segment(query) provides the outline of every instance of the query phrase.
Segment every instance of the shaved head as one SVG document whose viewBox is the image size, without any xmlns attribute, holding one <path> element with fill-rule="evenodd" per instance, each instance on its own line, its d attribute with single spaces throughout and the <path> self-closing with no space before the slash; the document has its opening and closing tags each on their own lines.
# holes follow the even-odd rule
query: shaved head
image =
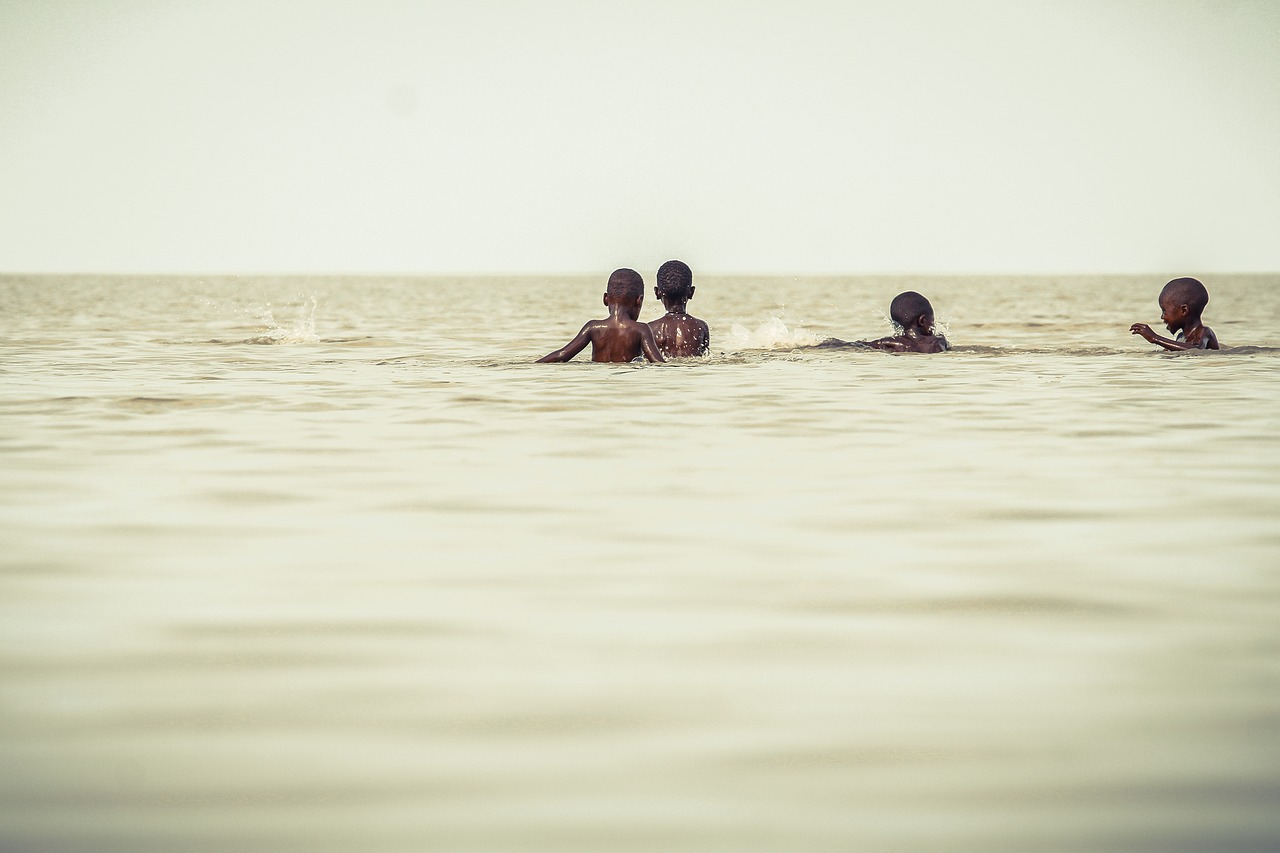
<svg viewBox="0 0 1280 853">
<path fill-rule="evenodd" d="M 900 294 L 893 299 L 890 308 L 890 316 L 893 322 L 904 329 L 914 326 L 922 315 L 933 316 L 933 310 L 928 300 L 918 292 L 909 291 Z"/>
<path fill-rule="evenodd" d="M 1188 277 L 1183 277 L 1168 282 L 1162 290 L 1159 298 L 1162 305 L 1167 301 L 1171 301 L 1175 305 L 1187 304 L 1190 315 L 1198 319 L 1209 302 L 1209 295 L 1204 285 L 1196 279 Z"/>
</svg>

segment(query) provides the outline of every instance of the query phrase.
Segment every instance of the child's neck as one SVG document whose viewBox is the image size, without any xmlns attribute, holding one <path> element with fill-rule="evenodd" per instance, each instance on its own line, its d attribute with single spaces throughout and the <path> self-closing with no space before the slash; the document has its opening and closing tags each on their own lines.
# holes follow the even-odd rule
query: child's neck
<svg viewBox="0 0 1280 853">
<path fill-rule="evenodd" d="M 610 320 L 625 322 L 634 322 L 626 306 L 621 303 L 610 303 L 608 306 Z"/>
<path fill-rule="evenodd" d="M 674 316 L 685 316 L 687 313 L 686 309 L 687 301 L 673 301 L 669 302 L 664 302 L 664 306 L 666 310 L 667 314 Z"/>
</svg>

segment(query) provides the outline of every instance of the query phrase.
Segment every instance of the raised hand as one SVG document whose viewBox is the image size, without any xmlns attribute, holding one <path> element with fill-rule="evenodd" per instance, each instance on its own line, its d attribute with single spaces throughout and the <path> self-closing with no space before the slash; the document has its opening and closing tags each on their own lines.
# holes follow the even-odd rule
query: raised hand
<svg viewBox="0 0 1280 853">
<path fill-rule="evenodd" d="M 1131 326 L 1131 333 L 1139 335 L 1150 342 L 1155 342 L 1159 336 L 1152 330 L 1150 326 L 1144 323 L 1136 323 Z"/>
</svg>

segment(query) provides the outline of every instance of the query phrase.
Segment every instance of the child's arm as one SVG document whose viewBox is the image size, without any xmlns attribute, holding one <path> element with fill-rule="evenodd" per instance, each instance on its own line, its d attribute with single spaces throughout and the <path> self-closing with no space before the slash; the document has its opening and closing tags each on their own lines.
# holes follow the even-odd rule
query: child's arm
<svg viewBox="0 0 1280 853">
<path fill-rule="evenodd" d="M 1194 342 L 1178 341 L 1163 337 L 1155 333 L 1148 324 L 1138 323 L 1131 326 L 1131 333 L 1141 336 L 1149 342 L 1154 343 L 1170 351 L 1180 351 L 1202 349 L 1204 345 L 1202 336 Z"/>
<path fill-rule="evenodd" d="M 594 321 L 588 321 L 571 341 L 562 348 L 546 355 L 534 363 L 543 363 L 566 362 L 570 360 L 585 348 L 591 340 L 591 331 Z"/>
<path fill-rule="evenodd" d="M 663 357 L 658 347 L 654 336 L 652 330 L 648 324 L 642 323 L 638 324 L 641 331 L 641 346 L 643 354 L 649 362 L 665 362 L 666 359 Z"/>
</svg>

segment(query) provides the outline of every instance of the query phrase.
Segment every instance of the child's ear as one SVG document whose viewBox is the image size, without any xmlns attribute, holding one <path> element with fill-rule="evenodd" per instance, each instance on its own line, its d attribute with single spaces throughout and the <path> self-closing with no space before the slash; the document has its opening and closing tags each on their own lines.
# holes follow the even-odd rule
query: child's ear
<svg viewBox="0 0 1280 853">
<path fill-rule="evenodd" d="M 607 291 L 603 294 L 602 301 L 603 303 L 607 308 L 608 304 L 608 299 L 609 299 Z"/>
<path fill-rule="evenodd" d="M 688 298 L 691 300 L 697 287 L 690 285 L 688 293 Z"/>
</svg>

